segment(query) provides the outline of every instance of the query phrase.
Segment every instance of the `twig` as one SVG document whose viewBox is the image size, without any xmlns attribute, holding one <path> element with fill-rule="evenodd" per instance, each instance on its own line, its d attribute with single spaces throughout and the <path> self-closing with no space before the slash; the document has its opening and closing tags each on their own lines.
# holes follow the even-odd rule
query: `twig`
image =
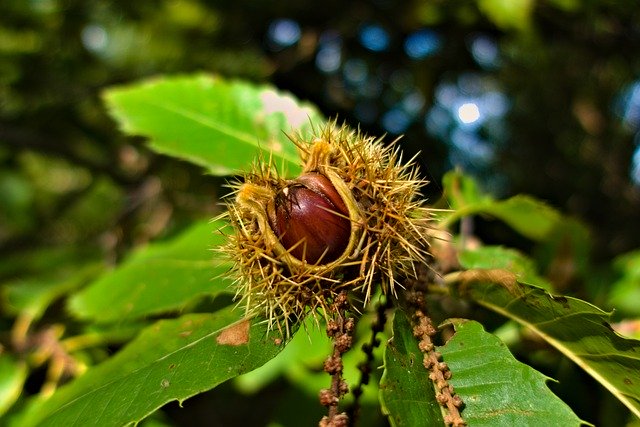
<svg viewBox="0 0 640 427">
<path fill-rule="evenodd" d="M 355 321 L 353 317 L 346 318 L 346 311 L 349 305 L 346 292 L 342 292 L 335 300 L 333 305 L 334 319 L 327 321 L 327 334 L 333 341 L 333 350 L 332 355 L 328 357 L 324 364 L 324 371 L 330 374 L 332 379 L 330 388 L 321 390 L 319 396 L 321 404 L 328 408 L 328 415 L 323 417 L 318 425 L 321 427 L 346 427 L 349 423 L 348 415 L 344 412 L 338 414 L 338 405 L 341 397 L 345 395 L 348 391 L 348 386 L 342 377 L 343 369 L 342 355 L 351 348 L 353 338 L 352 335 L 355 325 Z"/>
</svg>

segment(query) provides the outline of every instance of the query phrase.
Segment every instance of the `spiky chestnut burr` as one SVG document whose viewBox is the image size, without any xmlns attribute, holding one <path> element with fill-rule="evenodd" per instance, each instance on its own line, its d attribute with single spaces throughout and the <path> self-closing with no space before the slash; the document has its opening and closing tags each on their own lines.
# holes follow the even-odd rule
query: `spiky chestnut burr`
<svg viewBox="0 0 640 427">
<path fill-rule="evenodd" d="M 408 277 L 415 277 L 415 264 L 426 262 L 429 239 L 429 213 L 420 195 L 420 188 L 427 183 L 420 178 L 412 162 L 402 163 L 400 154 L 393 143 L 386 145 L 380 140 L 331 122 L 317 130 L 315 137 L 308 139 L 296 134 L 290 137 L 299 150 L 302 172 L 297 179 L 288 180 L 281 177 L 271 163 L 259 161 L 252 172 L 239 181 L 232 184 L 234 200 L 228 202 L 228 217 L 235 231 L 229 235 L 229 242 L 222 250 L 234 260 L 234 267 L 230 273 L 237 284 L 237 296 L 243 300 L 249 315 L 263 314 L 271 327 L 279 327 L 285 336 L 290 333 L 289 326 L 309 313 L 324 313 L 342 290 L 367 303 L 378 284 L 384 294 L 395 295 L 401 281 Z"/>
</svg>

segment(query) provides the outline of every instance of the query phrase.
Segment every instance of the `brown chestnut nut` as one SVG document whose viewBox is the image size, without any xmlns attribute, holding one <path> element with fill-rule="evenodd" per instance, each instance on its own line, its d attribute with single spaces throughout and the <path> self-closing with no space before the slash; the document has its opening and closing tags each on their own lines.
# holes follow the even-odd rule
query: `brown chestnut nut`
<svg viewBox="0 0 640 427">
<path fill-rule="evenodd" d="M 332 262 L 340 257 L 348 245 L 351 229 L 348 210 L 342 199 L 329 179 L 320 173 L 312 172 L 301 175 L 298 179 L 289 183 L 276 194 L 274 205 L 269 211 L 269 223 L 282 244 L 294 257 L 312 264 Z"/>
</svg>

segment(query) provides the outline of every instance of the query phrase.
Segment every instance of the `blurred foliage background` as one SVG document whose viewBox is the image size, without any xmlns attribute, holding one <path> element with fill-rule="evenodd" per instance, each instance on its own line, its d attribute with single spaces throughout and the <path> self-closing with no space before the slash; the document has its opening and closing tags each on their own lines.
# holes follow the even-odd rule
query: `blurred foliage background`
<svg viewBox="0 0 640 427">
<path fill-rule="evenodd" d="M 401 135 L 406 157 L 419 153 L 418 161 L 431 181 L 428 197 L 435 201 L 439 195 L 441 178 L 446 171 L 456 167 L 476 177 L 483 188 L 500 197 L 528 192 L 586 223 L 591 231 L 591 260 L 604 265 L 617 255 L 640 247 L 640 56 L 640 9 L 627 2 L 600 0 L 458 0 L 281 2 L 193 0 L 117 1 L 75 0 L 2 0 L 0 10 L 0 281 L 21 280 L 27 277 L 57 277 L 90 261 L 115 263 L 132 247 L 173 232 L 192 219 L 215 216 L 224 181 L 204 175 L 198 168 L 150 153 L 143 145 L 120 134 L 106 113 L 99 96 L 104 87 L 164 73 L 208 72 L 260 82 L 270 82 L 320 106 L 326 116 L 337 116 L 371 134 Z M 531 248 L 494 223 L 477 221 L 477 231 L 485 241 Z M 584 295 L 584 282 L 568 282 L 565 292 Z M 13 320 L 2 316 L 2 330 L 8 330 Z"/>
<path fill-rule="evenodd" d="M 258 81 L 269 81 L 321 106 L 326 115 L 335 115 L 374 134 L 405 135 L 402 142 L 409 156 L 421 151 L 420 161 L 433 183 L 430 196 L 435 200 L 443 172 L 457 166 L 479 178 L 484 187 L 501 196 L 523 192 L 533 194 L 593 225 L 596 256 L 608 257 L 639 246 L 640 156 L 636 135 L 640 122 L 640 59 L 632 54 L 640 44 L 640 10 L 622 2 L 558 0 L 399 1 L 385 0 L 308 4 L 304 2 L 211 1 L 179 0 L 131 2 L 104 1 L 6 0 L 0 6 L 0 217 L 0 241 L 4 255 L 27 247 L 77 242 L 107 250 L 145 240 L 164 229 L 164 223 L 215 210 L 215 185 L 192 169 L 165 162 L 123 138 L 108 119 L 99 98 L 100 90 L 109 85 L 163 73 L 203 71 Z"/>
</svg>

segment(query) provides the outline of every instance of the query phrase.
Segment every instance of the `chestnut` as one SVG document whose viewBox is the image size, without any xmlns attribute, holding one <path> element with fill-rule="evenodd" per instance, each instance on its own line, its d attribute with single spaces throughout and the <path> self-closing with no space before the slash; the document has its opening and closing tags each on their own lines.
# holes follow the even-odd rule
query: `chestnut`
<svg viewBox="0 0 640 427">
<path fill-rule="evenodd" d="M 344 253 L 349 241 L 351 230 L 348 209 L 328 177 L 316 172 L 310 172 L 304 174 L 292 181 L 288 181 L 286 185 L 277 192 L 273 203 L 268 210 L 268 216 L 271 227 L 282 244 L 293 256 L 310 264 L 325 264 L 336 260 Z"/>
</svg>

